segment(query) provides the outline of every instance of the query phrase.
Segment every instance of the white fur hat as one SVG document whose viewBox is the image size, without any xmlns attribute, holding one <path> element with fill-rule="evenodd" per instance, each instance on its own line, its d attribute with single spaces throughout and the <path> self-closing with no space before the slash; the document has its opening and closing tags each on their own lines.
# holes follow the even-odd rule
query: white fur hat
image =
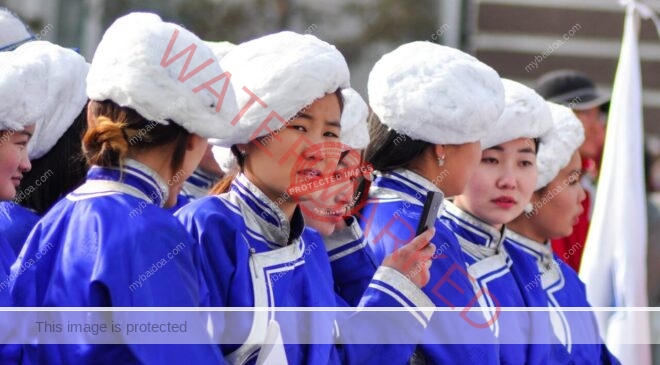
<svg viewBox="0 0 660 365">
<path fill-rule="evenodd" d="M 311 105 L 316 100 L 339 89 L 349 87 L 349 70 L 344 58 L 335 47 L 311 35 L 303 35 L 287 31 L 268 35 L 240 44 L 225 56 L 220 62 L 223 68 L 232 74 L 232 82 L 239 105 L 244 106 L 256 95 L 261 101 L 254 102 L 250 108 L 244 111 L 233 127 L 229 126 L 233 135 L 222 142 L 226 146 L 248 142 L 283 127 L 284 123 L 294 117 L 297 113 Z M 274 116 L 271 112 L 276 112 L 279 116 Z"/>
<path fill-rule="evenodd" d="M 342 89 L 342 94 L 344 101 L 344 106 L 341 118 L 341 124 L 342 128 L 341 135 L 341 142 L 354 149 L 362 149 L 366 148 L 369 142 L 369 133 L 367 123 L 367 118 L 369 113 L 369 109 L 366 103 L 357 91 L 351 88 Z"/>
<path fill-rule="evenodd" d="M 219 42 L 203 41 L 211 49 L 218 60 L 222 60 L 228 53 L 236 47 L 236 45 L 230 42 L 224 41 Z"/>
<path fill-rule="evenodd" d="M 553 121 L 551 112 L 543 98 L 532 89 L 520 83 L 506 79 L 502 79 L 505 91 L 505 107 L 502 114 L 489 130 L 489 133 L 482 139 L 481 144 L 482 149 L 486 149 L 510 141 L 520 138 L 539 138 L 553 126 Z"/>
<path fill-rule="evenodd" d="M 459 144 L 480 141 L 497 120 L 504 109 L 504 89 L 499 76 L 495 70 L 471 56 L 456 49 L 429 42 L 417 41 L 402 45 L 377 61 L 370 73 L 368 83 L 369 104 L 382 123 L 397 132 L 415 139 L 435 144 Z"/>
<path fill-rule="evenodd" d="M 29 31 L 26 25 L 14 14 L 5 8 L 0 8 L 0 51 L 5 51 L 23 42 L 34 38 L 32 34 Z"/>
<path fill-rule="evenodd" d="M 31 58 L 17 56 L 17 50 L 5 52 L 0 52 L 0 65 L 2 65 L 2 72 L 0 72 L 0 130 L 22 131 L 25 127 L 41 123 L 44 119 L 49 102 L 47 90 L 50 62 L 45 53 Z"/>
<path fill-rule="evenodd" d="M 568 165 L 575 151 L 579 149 L 585 138 L 585 134 L 583 126 L 581 122 L 570 108 L 550 102 L 547 102 L 554 122 L 554 126 L 547 135 L 542 137 L 537 158 L 538 173 L 537 190 L 546 186 L 556 177 L 560 170 Z"/>
<path fill-rule="evenodd" d="M 64 48 L 46 41 L 33 41 L 20 46 L 16 51 L 21 53 L 22 59 L 42 62 L 47 71 L 47 78 L 44 82 L 43 97 L 45 101 L 44 115 L 28 145 L 30 159 L 37 159 L 46 154 L 57 142 L 73 123 L 84 107 L 87 101 L 85 80 L 89 69 L 89 65 L 82 56 L 72 50 Z"/>
<path fill-rule="evenodd" d="M 87 94 L 90 99 L 98 101 L 111 100 L 121 106 L 132 108 L 145 118 L 163 124 L 168 124 L 170 119 L 190 132 L 208 138 L 224 138 L 234 132 L 229 123 L 238 112 L 238 108 L 233 90 L 218 61 L 209 47 L 193 33 L 176 24 L 164 22 L 156 14 L 142 13 L 132 13 L 118 19 L 108 28 L 96 50 L 87 79 Z M 221 97 L 224 88 L 227 92 Z"/>
</svg>

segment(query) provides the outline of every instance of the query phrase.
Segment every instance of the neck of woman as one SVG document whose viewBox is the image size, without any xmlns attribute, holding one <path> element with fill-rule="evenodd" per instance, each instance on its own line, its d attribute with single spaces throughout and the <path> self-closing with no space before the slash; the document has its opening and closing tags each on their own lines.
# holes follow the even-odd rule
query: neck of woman
<svg viewBox="0 0 660 365">
<path fill-rule="evenodd" d="M 535 229 L 531 221 L 524 215 L 526 214 L 522 214 L 513 221 L 506 226 L 513 231 L 521 235 L 538 242 L 543 243 L 547 241 L 548 239 Z"/>
</svg>

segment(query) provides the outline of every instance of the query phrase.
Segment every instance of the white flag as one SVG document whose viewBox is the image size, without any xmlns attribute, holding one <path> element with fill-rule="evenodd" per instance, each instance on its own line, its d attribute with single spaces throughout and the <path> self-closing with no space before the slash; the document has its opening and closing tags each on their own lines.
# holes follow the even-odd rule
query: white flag
<svg viewBox="0 0 660 365">
<path fill-rule="evenodd" d="M 647 219 L 643 156 L 644 152 L 641 72 L 638 39 L 640 23 L 639 4 L 630 0 L 627 4 L 623 40 L 612 93 L 604 152 L 594 210 L 579 275 L 586 284 L 589 302 L 595 307 L 647 307 Z M 610 350 L 623 364 L 651 365 L 650 344 L 650 320 L 648 311 L 630 311 L 613 309 L 609 312 L 595 312 L 602 335 Z"/>
</svg>

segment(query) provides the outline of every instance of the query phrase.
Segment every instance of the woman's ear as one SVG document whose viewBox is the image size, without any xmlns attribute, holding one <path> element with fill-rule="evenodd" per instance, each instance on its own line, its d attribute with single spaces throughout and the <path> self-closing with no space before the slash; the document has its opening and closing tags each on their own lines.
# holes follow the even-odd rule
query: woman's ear
<svg viewBox="0 0 660 365">
<path fill-rule="evenodd" d="M 441 161 L 444 163 L 446 156 L 447 148 L 446 150 L 445 145 L 439 145 L 437 144 L 433 146 L 433 149 L 435 156 L 434 156 L 436 160 Z"/>
<path fill-rule="evenodd" d="M 434 149 L 435 157 L 438 158 L 442 158 L 445 156 L 446 152 L 445 145 L 440 145 L 436 144 L 435 146 L 434 144 Z"/>
</svg>

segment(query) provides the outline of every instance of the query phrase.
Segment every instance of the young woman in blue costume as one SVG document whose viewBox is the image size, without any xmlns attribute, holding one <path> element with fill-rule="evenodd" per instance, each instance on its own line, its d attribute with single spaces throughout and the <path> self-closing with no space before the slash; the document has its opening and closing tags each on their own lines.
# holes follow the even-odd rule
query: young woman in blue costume
<svg viewBox="0 0 660 365">
<path fill-rule="evenodd" d="M 400 248 L 414 235 L 427 195 L 430 191 L 449 197 L 460 194 L 479 163 L 481 152 L 480 141 L 498 119 L 504 108 L 504 90 L 499 75 L 491 68 L 463 52 L 429 42 L 414 42 L 403 45 L 382 57 L 374 66 L 369 76 L 368 88 L 370 104 L 376 116 L 371 119 L 370 132 L 371 141 L 365 152 L 365 160 L 372 164 L 377 173 L 370 190 L 369 199 L 359 215 L 361 227 L 378 261 Z M 497 341 L 488 324 L 496 319 L 480 306 L 476 299 L 489 293 L 475 293 L 456 235 L 437 218 L 433 242 L 437 248 L 430 271 L 430 280 L 424 291 L 438 307 L 447 307 L 456 311 L 436 313 L 417 352 L 418 361 L 433 363 L 499 364 Z M 407 276 L 414 277 L 425 273 L 414 266 L 409 266 Z"/>
<path fill-rule="evenodd" d="M 45 41 L 33 41 L 20 46 L 16 51 L 25 60 L 41 59 L 47 67 L 43 90 L 38 90 L 43 99 L 34 108 L 43 109 L 43 118 L 28 146 L 32 169 L 24 175 L 17 196 L 14 200 L 0 203 L 0 233 L 7 238 L 17 257 L 29 233 L 41 216 L 47 212 L 56 202 L 81 184 L 84 180 L 86 168 L 81 152 L 81 143 L 82 133 L 86 125 L 86 107 L 85 80 L 89 66 L 82 56 L 73 51 Z"/>
<path fill-rule="evenodd" d="M 534 190 L 537 175 L 536 158 L 539 140 L 553 127 L 552 115 L 544 100 L 530 88 L 514 81 L 503 79 L 506 103 L 504 111 L 491 131 L 482 141 L 481 162 L 461 195 L 455 197 L 453 202 L 448 202 L 441 218 L 457 237 L 461 246 L 469 272 L 476 280 L 475 285 L 477 290 L 487 291 L 490 295 L 481 298 L 482 304 L 493 313 L 500 307 L 516 307 L 537 306 L 546 302 L 546 295 L 541 291 L 526 291 L 519 287 L 513 273 L 519 271 L 535 275 L 538 271 L 536 265 L 526 262 L 513 263 L 502 244 L 506 229 L 504 225 L 519 215 L 529 201 Z M 502 363 L 518 363 L 533 364 L 564 363 L 566 354 L 553 337 L 546 317 L 543 313 L 513 312 L 501 312 L 499 318 L 490 326 L 500 342 L 500 355 Z"/>
<path fill-rule="evenodd" d="M 236 134 L 224 144 L 232 148 L 240 170 L 237 176 L 226 181 L 226 193 L 197 200 L 187 205 L 175 214 L 195 238 L 200 247 L 211 298 L 211 305 L 222 307 L 260 307 L 257 311 L 241 316 L 226 312 L 214 321 L 214 335 L 220 339 L 222 352 L 227 362 L 239 364 L 255 363 L 271 319 L 280 323 L 286 359 L 289 364 L 323 364 L 406 363 L 430 317 L 420 307 L 433 306 L 418 287 L 424 284 L 423 280 L 410 281 L 400 271 L 403 260 L 408 260 L 416 249 L 419 253 L 412 259 L 422 265 L 431 257 L 433 245 L 426 246 L 430 232 L 420 235 L 396 259 L 389 257 L 380 268 L 373 267 L 371 284 L 361 297 L 360 306 L 404 307 L 408 309 L 386 323 L 372 321 L 375 316 L 362 312 L 337 314 L 314 311 L 303 315 L 275 311 L 281 307 L 344 307 L 347 301 L 339 295 L 341 283 L 334 281 L 329 257 L 319 234 L 306 228 L 298 201 L 311 198 L 300 187 L 307 182 L 311 184 L 327 177 L 335 171 L 338 159 L 329 157 L 320 149 L 325 143 L 338 144 L 342 130 L 340 120 L 343 100 L 340 90 L 348 87 L 349 73 L 344 58 L 334 47 L 310 35 L 281 32 L 243 43 L 231 51 L 220 63 L 232 76 L 232 83 L 242 110 L 235 126 L 227 126 Z"/>
<path fill-rule="evenodd" d="M 576 272 L 552 251 L 550 239 L 570 235 L 576 221 L 582 212 L 581 202 L 585 199 L 585 193 L 580 184 L 581 164 L 579 148 L 584 139 L 584 130 L 580 121 L 570 109 L 553 103 L 548 103 L 552 113 L 555 127 L 550 135 L 542 140 L 537 160 L 539 175 L 529 207 L 509 224 L 504 240 L 504 245 L 512 258 L 514 267 L 521 262 L 530 261 L 536 265 L 539 273 L 535 275 L 531 272 L 519 272 L 516 278 L 520 288 L 526 291 L 541 290 L 547 294 L 547 304 L 538 306 L 548 306 L 554 332 L 574 363 L 585 364 L 619 364 L 618 360 L 610 353 L 600 338 L 596 320 L 592 312 L 577 312 L 561 310 L 570 307 L 590 307 L 586 294 L 584 283 L 580 280 Z"/>
<path fill-rule="evenodd" d="M 31 170 L 28 144 L 39 121 L 43 120 L 44 115 L 35 109 L 36 102 L 42 103 L 45 95 L 42 90 L 45 85 L 45 79 L 48 62 L 42 62 L 43 57 L 38 57 L 25 62 L 20 62 L 12 52 L 1 52 L 0 61 L 4 65 L 4 69 L 0 76 L 0 96 L 4 105 L 0 110 L 0 201 L 6 202 L 14 199 L 24 175 Z M 0 236 L 0 274 L 2 278 L 7 278 L 10 272 L 10 268 L 16 258 L 15 252 L 3 232 Z M 0 306 L 11 306 L 10 293 L 9 289 L 5 283 L 0 288 Z"/>
<path fill-rule="evenodd" d="M 46 98 L 48 68 L 56 66 L 57 62 L 50 57 L 52 49 L 32 48 L 33 52 L 26 52 L 26 58 L 20 58 L 14 52 L 0 52 L 0 62 L 3 66 L 3 71 L 0 75 L 0 98 L 4 106 L 0 111 L 0 199 L 3 203 L 12 204 L 23 178 L 31 170 L 29 142 L 37 129 L 47 116 L 43 107 Z M 0 285 L 0 306 L 5 307 L 14 305 L 10 295 L 10 286 L 13 279 L 9 273 L 17 255 L 10 241 L 12 237 L 5 232 L 0 232 L 0 274 L 2 278 Z M 16 364 L 20 358 L 20 345 L 0 345 L 0 364 Z M 0 341 L 5 344 L 16 337 L 7 338 L 3 337 Z M 4 216 L 10 212 L 0 212 Z M 8 312 L 4 315 L 12 315 Z"/>
<path fill-rule="evenodd" d="M 378 264 L 364 237 L 362 230 L 356 217 L 352 215 L 358 207 L 360 196 L 366 192 L 361 190 L 360 179 L 371 178 L 354 172 L 361 167 L 365 169 L 365 175 L 369 174 L 369 168 L 363 163 L 359 152 L 368 146 L 369 140 L 367 121 L 369 109 L 362 97 L 352 88 L 342 89 L 343 107 L 341 118 L 342 132 L 341 137 L 342 149 L 335 174 L 338 182 L 327 190 L 324 195 L 312 200 L 307 200 L 300 203 L 307 227 L 316 231 L 323 237 L 326 250 L 330 259 L 334 281 L 338 284 L 341 297 L 354 307 L 358 305 L 364 292 L 370 283 Z"/>
<path fill-rule="evenodd" d="M 211 51 L 193 34 L 177 25 L 166 23 L 154 14 L 132 13 L 115 21 L 106 32 L 97 49 L 87 77 L 88 115 L 89 127 L 83 138 L 83 151 L 90 166 L 86 182 L 59 202 L 37 223 L 12 271 L 16 278 L 12 288 L 12 297 L 19 306 L 128 307 L 194 307 L 207 304 L 206 284 L 200 274 L 198 249 L 190 236 L 174 217 L 163 208 L 171 195 L 178 193 L 179 185 L 173 183 L 173 176 L 188 177 L 198 164 L 207 146 L 207 137 L 223 138 L 223 118 L 237 114 L 233 93 L 228 93 L 219 114 L 216 110 L 217 97 L 209 91 L 193 92 L 194 88 L 223 73 L 217 62 L 210 62 L 206 67 L 185 79 L 176 76 L 184 70 L 185 56 L 166 64 L 161 64 L 161 58 L 170 58 L 193 44 L 197 45 L 189 60 L 194 66 L 213 58 Z M 90 344 L 25 346 L 24 363 L 53 364 L 129 364 L 221 363 L 220 353 L 215 345 L 143 345 L 130 343 L 123 345 L 96 345 Z M 153 45 L 169 43 L 170 47 L 165 55 L 152 50 Z M 159 319 L 154 312 L 142 312 L 141 319 Z M 148 271 L 152 274 L 146 280 L 138 279 Z M 179 108 L 170 108 L 177 101 Z M 152 273 L 155 263 L 159 269 Z M 131 284 L 140 280 L 140 286 Z"/>
</svg>

